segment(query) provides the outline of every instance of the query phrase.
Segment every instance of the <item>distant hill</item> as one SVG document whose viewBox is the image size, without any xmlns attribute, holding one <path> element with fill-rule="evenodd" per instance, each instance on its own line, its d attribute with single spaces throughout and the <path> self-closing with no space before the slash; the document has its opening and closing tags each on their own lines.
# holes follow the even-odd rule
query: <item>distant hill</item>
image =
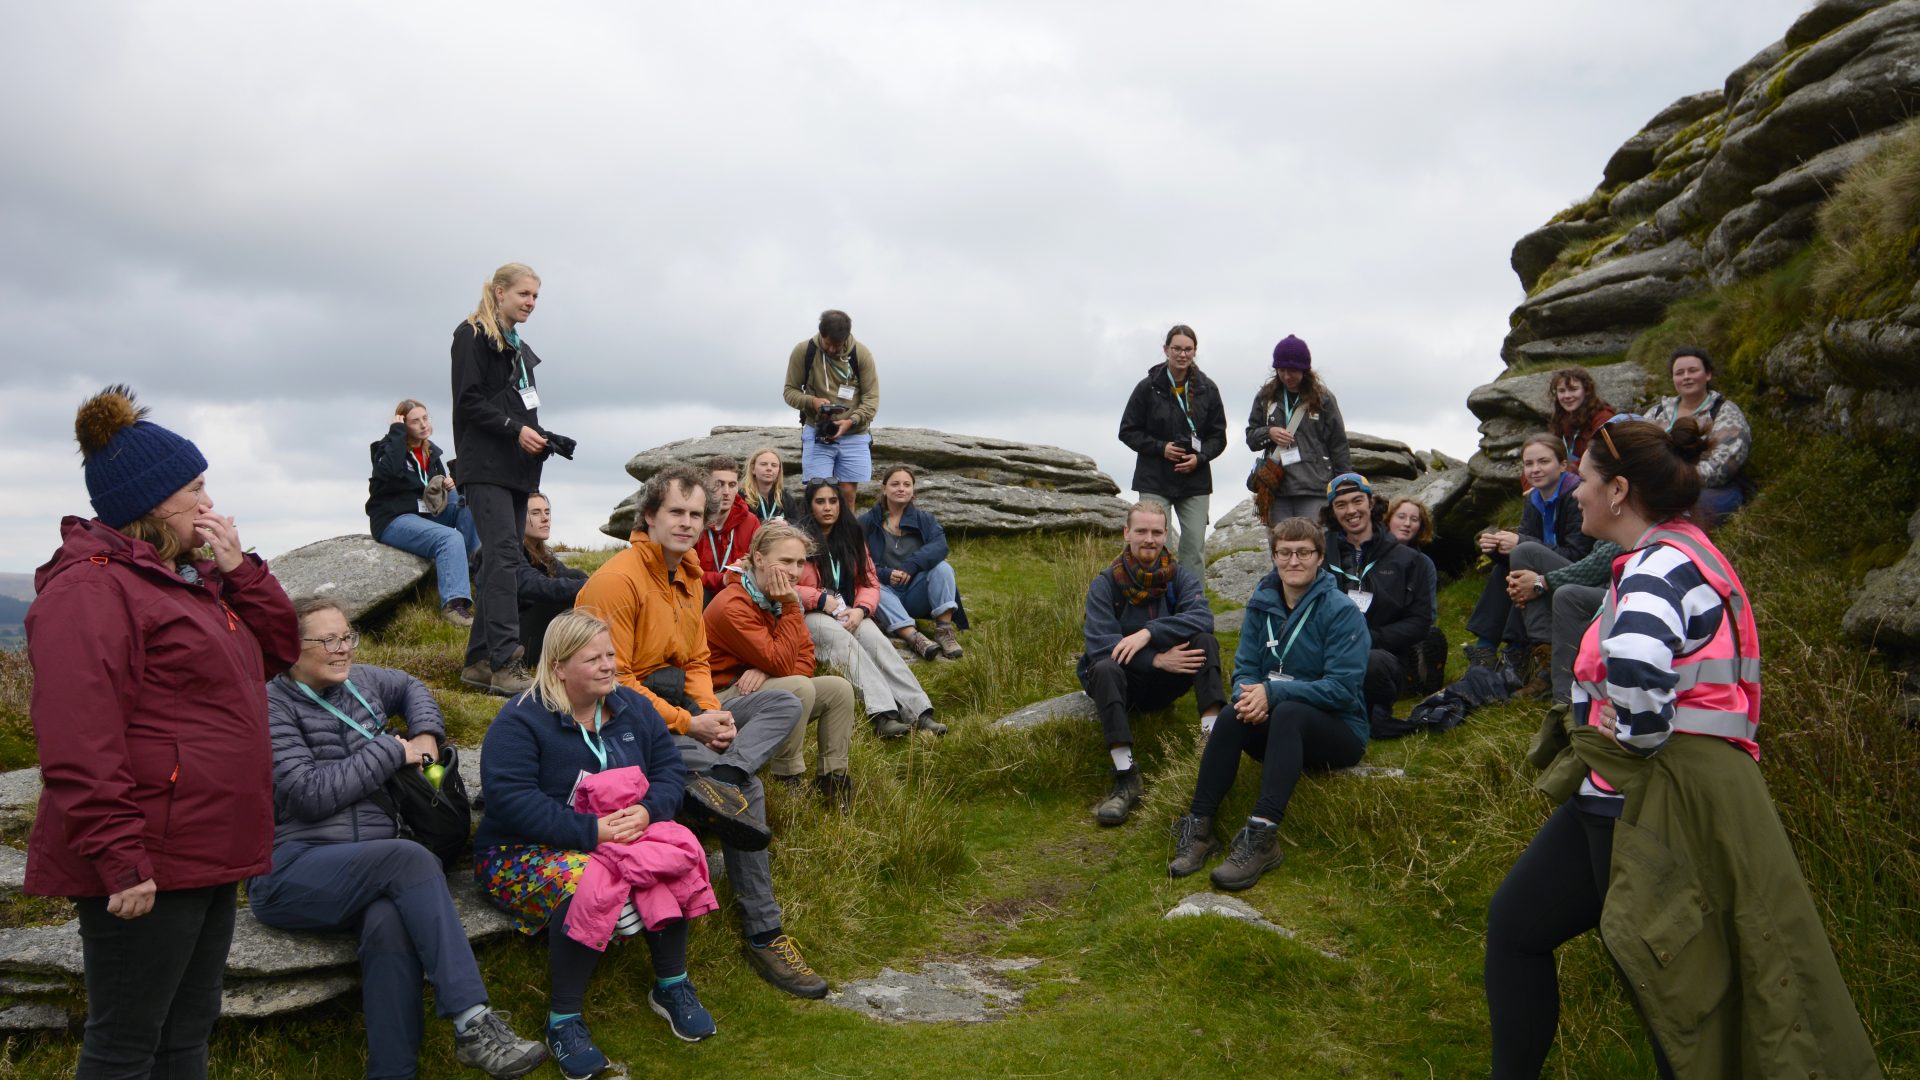
<svg viewBox="0 0 1920 1080">
<path fill-rule="evenodd" d="M 0 573 L 0 597 L 12 597 L 28 601 L 34 596 L 33 575 L 25 573 Z M 0 623 L 6 623 L 8 619 L 0 618 Z"/>
<path fill-rule="evenodd" d="M 30 604 L 30 600 L 0 594 L 0 627 L 4 627 L 23 623 L 26 612 Z"/>
</svg>

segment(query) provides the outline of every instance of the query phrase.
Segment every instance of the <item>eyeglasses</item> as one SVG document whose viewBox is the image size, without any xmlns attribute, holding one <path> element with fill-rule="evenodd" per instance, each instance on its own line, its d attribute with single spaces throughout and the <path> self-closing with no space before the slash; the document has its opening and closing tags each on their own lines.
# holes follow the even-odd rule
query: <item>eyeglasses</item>
<svg viewBox="0 0 1920 1080">
<path fill-rule="evenodd" d="M 1189 347 L 1167 346 L 1166 351 L 1173 354 L 1184 355 L 1193 355 L 1196 351 L 1196 347 Z"/>
<path fill-rule="evenodd" d="M 1607 444 L 1611 455 L 1617 460 L 1621 456 L 1607 428 L 1616 423 L 1622 422 L 1647 421 L 1646 417 L 1639 414 L 1619 413 L 1605 421 L 1600 429 L 1600 433 Z"/>
<path fill-rule="evenodd" d="M 320 647 L 326 653 L 349 652 L 356 648 L 360 635 L 356 632 L 351 632 L 342 636 L 331 636 L 323 638 L 300 638 L 303 643 Z"/>
<path fill-rule="evenodd" d="M 1305 565 L 1320 557 L 1320 552 L 1313 549 L 1277 549 L 1274 553 L 1274 561 L 1278 564 L 1298 564 Z"/>
</svg>

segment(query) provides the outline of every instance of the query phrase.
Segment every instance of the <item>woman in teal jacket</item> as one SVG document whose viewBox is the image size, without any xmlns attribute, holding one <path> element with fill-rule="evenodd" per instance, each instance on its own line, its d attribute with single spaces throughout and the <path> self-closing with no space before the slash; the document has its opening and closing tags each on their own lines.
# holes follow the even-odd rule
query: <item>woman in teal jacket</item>
<svg viewBox="0 0 1920 1080">
<path fill-rule="evenodd" d="M 1277 827 L 1304 768 L 1342 768 L 1359 762 L 1370 738 L 1363 690 L 1370 638 L 1363 614 L 1322 569 L 1325 541 L 1319 526 L 1303 518 L 1289 518 L 1276 525 L 1271 542 L 1275 571 L 1263 578 L 1249 599 L 1231 681 L 1233 707 L 1222 711 L 1207 738 L 1190 811 L 1176 823 L 1172 877 L 1185 876 L 1199 870 L 1221 845 L 1213 832 L 1213 818 L 1234 781 L 1242 751 L 1263 763 L 1261 791 L 1245 827 L 1235 834 L 1226 860 L 1210 874 L 1214 886 L 1232 891 L 1248 888 L 1285 859 L 1277 841 Z"/>
</svg>

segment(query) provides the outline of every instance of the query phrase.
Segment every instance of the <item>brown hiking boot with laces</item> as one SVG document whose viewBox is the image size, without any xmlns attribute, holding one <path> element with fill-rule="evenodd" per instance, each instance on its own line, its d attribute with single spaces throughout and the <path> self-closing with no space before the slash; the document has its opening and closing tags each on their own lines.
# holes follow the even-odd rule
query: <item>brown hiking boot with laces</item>
<svg viewBox="0 0 1920 1080">
<path fill-rule="evenodd" d="M 829 985 L 808 966 L 801 954 L 797 942 L 789 935 L 781 934 L 765 947 L 756 947 L 751 941 L 743 943 L 744 952 L 750 964 L 765 981 L 784 992 L 806 999 L 817 999 L 826 997 Z"/>
<path fill-rule="evenodd" d="M 960 660 L 964 655 L 964 651 L 957 639 L 957 631 L 950 621 L 936 624 L 935 635 L 941 655 L 948 660 Z"/>
</svg>

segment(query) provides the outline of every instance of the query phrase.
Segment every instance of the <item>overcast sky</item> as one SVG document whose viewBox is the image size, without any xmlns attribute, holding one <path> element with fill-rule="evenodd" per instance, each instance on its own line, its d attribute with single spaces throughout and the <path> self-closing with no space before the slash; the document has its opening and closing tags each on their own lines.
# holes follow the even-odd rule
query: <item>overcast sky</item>
<svg viewBox="0 0 1920 1080">
<path fill-rule="evenodd" d="M 848 309 L 884 374 L 880 422 L 1034 440 L 1089 453 L 1125 487 L 1133 460 L 1115 438 L 1119 410 L 1173 322 L 1190 323 L 1235 421 L 1244 415 L 1279 336 L 1301 335 L 1353 428 L 1465 456 L 1478 440 L 1464 395 L 1497 373 L 1507 314 L 1522 296 L 1507 259 L 1516 238 L 1590 191 L 1611 151 L 1672 99 L 1719 85 L 1727 72 L 1783 33 L 1805 0 L 1166 5 L 1105 2 L 1081 4 L 115 4 L 10 4 L 1 48 L 0 287 L 10 311 L 0 382 L 0 571 L 30 571 L 53 551 L 62 514 L 90 515 L 71 427 L 76 405 L 107 382 L 131 382 L 160 422 L 196 440 L 210 461 L 208 488 L 251 546 L 270 556 L 320 537 L 365 530 L 367 449 L 402 396 L 426 400 L 451 454 L 447 340 L 496 264 L 522 260 L 541 273 L 544 291 L 524 337 L 541 353 L 542 423 L 580 440 L 578 460 L 548 465 L 558 540 L 597 546 L 607 512 L 635 486 L 621 468 L 631 453 L 723 423 L 793 423 L 778 394 L 786 355 L 826 306 Z M 1216 513 L 1237 502 L 1247 460 L 1236 426 L 1229 452 L 1215 463 Z"/>
</svg>

